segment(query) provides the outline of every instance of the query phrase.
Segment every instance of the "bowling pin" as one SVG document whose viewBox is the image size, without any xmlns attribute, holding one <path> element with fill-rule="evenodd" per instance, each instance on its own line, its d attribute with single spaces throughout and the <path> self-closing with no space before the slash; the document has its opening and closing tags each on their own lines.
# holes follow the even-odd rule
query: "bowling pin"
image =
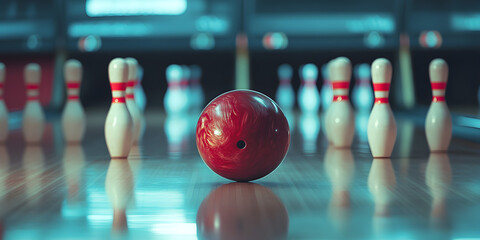
<svg viewBox="0 0 480 240">
<path fill-rule="evenodd" d="M 276 101 L 280 106 L 283 111 L 288 111 L 293 109 L 294 105 L 295 98 L 295 94 L 293 88 L 291 84 L 291 80 L 293 73 L 292 67 L 290 65 L 286 64 L 281 64 L 283 65 L 280 65 L 277 72 L 278 74 L 279 82 L 279 86 L 276 93 Z"/>
<path fill-rule="evenodd" d="M 329 138 L 329 142 L 335 147 L 341 148 L 350 147 L 352 143 L 355 130 L 355 118 L 353 110 L 349 101 L 349 88 L 351 77 L 351 64 L 349 59 L 344 57 L 340 57 L 330 62 L 329 67 L 331 71 L 329 74 L 332 84 L 333 90 L 333 100 L 326 114 L 325 121 L 327 134 L 327 138 Z"/>
<path fill-rule="evenodd" d="M 3 96 L 5 79 L 6 71 L 5 66 L 4 64 L 0 62 L 0 144 L 5 143 L 6 140 L 8 135 L 8 120 L 9 116 L 8 115 L 8 111 L 4 102 Z"/>
<path fill-rule="evenodd" d="M 108 70 L 112 94 L 112 103 L 106 118 L 105 127 L 105 139 L 111 158 L 127 158 L 133 142 L 133 123 L 130 114 L 126 105 L 125 93 L 128 75 L 128 67 L 124 59 L 116 58 L 110 62 Z"/>
<path fill-rule="evenodd" d="M 432 101 L 426 117 L 425 128 L 427 140 L 431 152 L 438 152 L 447 151 L 449 146 L 452 134 L 452 121 L 448 107 L 445 101 L 445 93 L 448 75 L 448 64 L 442 59 L 435 59 L 430 62 L 429 70 L 432 92 Z"/>
<path fill-rule="evenodd" d="M 67 143 L 78 143 L 82 141 L 85 132 L 86 124 L 86 119 L 85 115 L 84 110 L 79 99 L 80 88 L 82 77 L 82 65 L 78 60 L 70 59 L 65 63 L 64 68 L 64 75 L 67 93 L 67 99 L 62 116 L 62 124 L 64 139 Z"/>
<path fill-rule="evenodd" d="M 318 74 L 318 70 L 315 65 L 310 63 L 311 64 L 307 64 L 300 68 L 300 73 L 302 81 L 299 90 L 297 98 L 298 98 L 298 105 L 302 112 L 318 112 L 320 104 L 320 95 L 316 85 Z"/>
<path fill-rule="evenodd" d="M 147 101 L 145 93 L 141 83 L 143 79 L 143 69 L 141 65 L 139 64 L 138 63 L 137 70 L 137 83 L 134 89 L 135 101 L 142 112 L 144 112 L 146 105 L 146 101 Z"/>
<path fill-rule="evenodd" d="M 303 142 L 303 152 L 306 154 L 312 154 L 316 153 L 317 147 L 317 141 L 318 137 L 321 127 L 321 122 L 318 114 L 311 112 L 303 112 L 300 117 L 298 125 Z"/>
<path fill-rule="evenodd" d="M 35 144 L 40 142 L 43 136 L 44 131 L 45 119 L 44 113 L 41 105 L 39 99 L 39 92 L 41 73 L 41 69 L 39 65 L 35 63 L 31 63 L 26 65 L 24 69 L 24 75 L 26 87 L 26 93 L 27 99 L 23 114 L 23 119 L 22 126 L 23 134 L 25 141 L 29 144 Z"/>
<path fill-rule="evenodd" d="M 364 63 L 356 66 L 355 69 L 355 84 L 352 90 L 352 102 L 354 106 L 357 111 L 367 112 L 371 110 L 374 100 L 374 96 L 373 91 L 371 85 L 371 77 L 370 68 L 369 64 Z"/>
<path fill-rule="evenodd" d="M 373 86 L 375 97 L 375 102 L 368 121 L 367 136 L 371 152 L 374 158 L 390 158 L 395 143 L 397 132 L 396 124 L 388 99 L 392 73 L 392 67 L 390 62 L 384 58 L 380 58 L 373 61 L 371 70 Z"/>
<path fill-rule="evenodd" d="M 320 92 L 321 100 L 322 107 L 323 111 L 327 111 L 329 107 L 332 102 L 333 96 L 333 90 L 329 75 L 329 63 L 322 65 L 322 72 L 323 84 Z"/>
<path fill-rule="evenodd" d="M 166 75 L 168 86 L 164 99 L 164 107 L 167 114 L 174 113 L 183 113 L 187 110 L 188 104 L 188 100 L 184 90 L 186 83 L 182 81 L 183 76 L 183 70 L 181 66 L 173 64 L 167 67 L 166 71 Z"/>
<path fill-rule="evenodd" d="M 144 117 L 142 111 L 138 107 L 135 101 L 134 89 L 137 83 L 137 69 L 138 63 L 136 59 L 132 58 L 126 58 L 125 61 L 128 67 L 128 77 L 126 93 L 126 104 L 129 112 L 132 118 L 133 124 L 133 137 L 132 139 L 134 144 L 137 144 L 140 140 L 140 135 L 142 127 L 142 123 L 145 124 Z"/>
<path fill-rule="evenodd" d="M 192 108 L 197 110 L 201 110 L 204 106 L 205 97 L 202 89 L 201 84 L 202 71 L 199 65 L 192 65 L 191 67 L 190 65 L 191 79 L 191 93 L 190 93 L 192 101 Z"/>
</svg>

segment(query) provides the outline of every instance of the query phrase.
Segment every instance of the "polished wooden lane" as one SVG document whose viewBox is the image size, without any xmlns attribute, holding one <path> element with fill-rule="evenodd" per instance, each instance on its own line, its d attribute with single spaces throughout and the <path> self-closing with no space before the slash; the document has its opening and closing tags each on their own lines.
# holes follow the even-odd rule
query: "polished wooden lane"
<svg viewBox="0 0 480 240">
<path fill-rule="evenodd" d="M 86 138 L 81 146 L 64 146 L 58 116 L 51 115 L 46 137 L 40 146 L 24 146 L 20 130 L 13 130 L 6 146 L 0 147 L 0 218 L 3 239 L 105 239 L 109 238 L 204 239 L 417 239 L 480 238 L 480 148 L 480 144 L 462 138 L 461 131 L 455 131 L 449 154 L 429 154 L 423 129 L 417 118 L 408 114 L 397 114 L 397 121 L 399 128 L 396 146 L 391 159 L 372 160 L 366 140 L 365 123 L 368 116 L 357 115 L 357 130 L 352 150 L 338 150 L 327 147 L 322 128 L 322 119 L 317 116 L 289 114 L 290 123 L 294 125 L 290 149 L 284 162 L 270 175 L 252 183 L 233 183 L 217 175 L 207 168 L 197 153 L 193 134 L 196 120 L 194 116 L 166 116 L 157 112 L 149 112 L 147 116 L 147 130 L 141 145 L 133 149 L 128 161 L 111 161 L 104 142 L 103 127 L 106 111 L 90 111 Z"/>
</svg>

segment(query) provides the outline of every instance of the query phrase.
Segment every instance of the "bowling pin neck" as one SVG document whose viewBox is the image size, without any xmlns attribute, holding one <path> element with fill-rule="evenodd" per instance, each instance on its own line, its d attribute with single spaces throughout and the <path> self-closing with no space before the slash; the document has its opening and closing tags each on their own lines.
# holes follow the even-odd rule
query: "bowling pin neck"
<svg viewBox="0 0 480 240">
<path fill-rule="evenodd" d="M 333 101 L 340 101 L 347 100 L 350 98 L 348 97 L 349 91 L 349 86 L 350 82 L 348 81 L 337 80 L 333 80 L 332 83 L 334 98 L 333 96 Z"/>
<path fill-rule="evenodd" d="M 188 82 L 184 80 L 179 80 L 181 81 L 174 81 L 168 82 L 168 88 L 172 89 L 173 88 L 183 88 L 188 86 Z"/>
<path fill-rule="evenodd" d="M 364 87 L 369 86 L 371 82 L 370 78 L 366 77 L 368 78 L 357 78 L 356 81 L 356 85 Z"/>
<path fill-rule="evenodd" d="M 289 86 L 291 84 L 291 80 L 288 78 L 284 78 L 282 79 L 283 78 L 279 79 L 279 85 L 282 86 Z"/>
<path fill-rule="evenodd" d="M 127 82 L 127 86 L 125 96 L 127 100 L 133 100 L 134 98 L 134 89 L 137 83 L 137 80 L 133 79 Z"/>
<path fill-rule="evenodd" d="M 389 103 L 389 101 L 388 99 L 389 95 L 390 83 L 373 83 L 374 92 L 375 98 L 375 103 Z"/>
<path fill-rule="evenodd" d="M 78 100 L 79 98 L 80 86 L 80 82 L 68 82 L 66 83 L 67 93 L 67 99 L 70 100 Z"/>
<path fill-rule="evenodd" d="M 125 103 L 125 99 L 126 83 L 121 82 L 119 83 L 111 83 L 112 97 L 112 103 Z"/>
<path fill-rule="evenodd" d="M 445 100 L 446 82 L 431 82 L 432 94 L 432 102 L 444 102 Z"/>
<path fill-rule="evenodd" d="M 27 92 L 26 90 L 27 101 L 37 101 L 39 98 L 39 84 L 27 84 L 26 86 Z"/>
</svg>

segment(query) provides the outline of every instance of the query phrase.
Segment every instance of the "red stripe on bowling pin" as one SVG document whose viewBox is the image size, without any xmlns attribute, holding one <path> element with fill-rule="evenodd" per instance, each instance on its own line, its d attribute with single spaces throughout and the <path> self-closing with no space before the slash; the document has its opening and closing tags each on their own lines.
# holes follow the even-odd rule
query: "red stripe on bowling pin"
<svg viewBox="0 0 480 240">
<path fill-rule="evenodd" d="M 125 83 L 113 83 L 109 84 L 111 85 L 111 90 L 114 91 L 125 91 L 126 89 L 127 84 Z"/>
<path fill-rule="evenodd" d="M 71 82 L 73 83 L 67 83 L 67 89 L 76 89 L 80 88 L 80 83 L 75 83 Z"/>
<path fill-rule="evenodd" d="M 390 85 L 390 83 L 373 83 L 374 92 L 375 91 L 389 91 Z"/>
<path fill-rule="evenodd" d="M 334 90 L 337 89 L 348 89 L 349 87 L 349 82 L 347 81 L 342 81 L 340 82 L 332 82 L 332 86 Z"/>
<path fill-rule="evenodd" d="M 112 99 L 112 103 L 124 103 L 126 102 L 125 97 L 113 97 Z"/>
<path fill-rule="evenodd" d="M 384 103 L 389 103 L 389 99 L 387 98 L 375 98 L 375 103 L 381 104 Z"/>
<path fill-rule="evenodd" d="M 334 95 L 333 100 L 334 101 L 338 101 L 349 100 L 349 97 L 346 95 Z"/>
<path fill-rule="evenodd" d="M 445 97 L 443 96 L 433 96 L 432 98 L 432 102 L 445 102 Z"/>
<path fill-rule="evenodd" d="M 39 89 L 39 85 L 37 84 L 27 84 L 26 87 L 27 90 L 35 90 Z"/>
<path fill-rule="evenodd" d="M 432 91 L 433 90 L 444 90 L 446 87 L 446 82 L 431 82 Z"/>
</svg>

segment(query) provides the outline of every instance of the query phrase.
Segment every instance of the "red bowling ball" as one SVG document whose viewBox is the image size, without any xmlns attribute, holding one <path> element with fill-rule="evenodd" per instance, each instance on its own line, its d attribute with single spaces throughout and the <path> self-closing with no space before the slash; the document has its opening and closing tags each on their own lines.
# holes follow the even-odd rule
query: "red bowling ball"
<svg viewBox="0 0 480 240">
<path fill-rule="evenodd" d="M 222 94 L 210 102 L 202 112 L 197 123 L 196 136 L 197 147 L 202 158 L 209 168 L 221 176 L 236 181 L 252 181 L 263 177 L 272 172 L 283 160 L 288 150 L 290 141 L 290 134 L 288 122 L 281 109 L 273 100 L 261 93 L 249 90 L 236 90 Z"/>
</svg>

